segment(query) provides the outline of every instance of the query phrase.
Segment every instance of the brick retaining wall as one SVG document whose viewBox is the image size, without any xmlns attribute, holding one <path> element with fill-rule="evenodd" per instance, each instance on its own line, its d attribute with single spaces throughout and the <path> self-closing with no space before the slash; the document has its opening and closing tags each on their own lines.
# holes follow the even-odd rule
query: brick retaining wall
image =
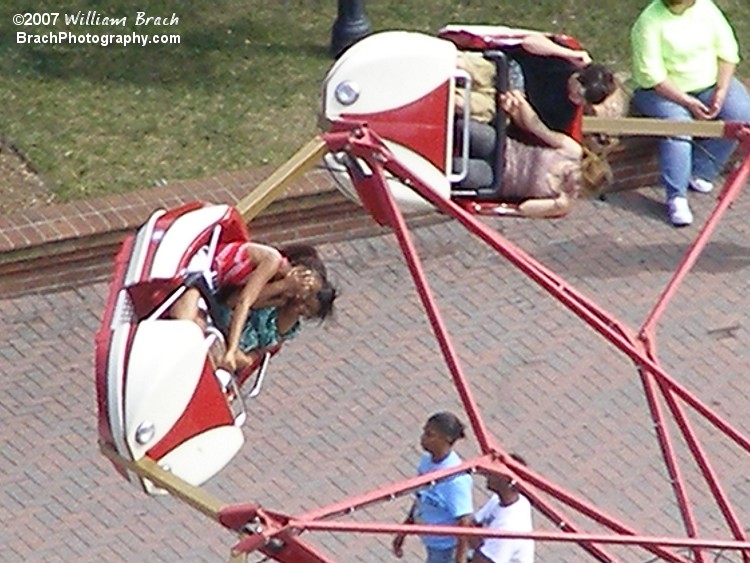
<svg viewBox="0 0 750 563">
<path fill-rule="evenodd" d="M 659 185 L 657 142 L 654 138 L 642 138 L 634 137 L 621 139 L 619 146 L 612 152 L 610 160 L 614 174 L 614 182 L 606 191 L 617 191 L 642 188 L 640 187 Z"/>
<path fill-rule="evenodd" d="M 221 174 L 210 178 L 180 182 L 157 188 L 34 209 L 12 215 L 0 216 L 0 293 L 5 298 L 24 294 L 79 286 L 108 278 L 111 271 L 113 257 L 124 234 L 140 226 L 154 209 L 172 207 L 193 200 L 233 204 L 246 195 L 270 173 L 270 168 Z M 327 172 L 315 169 L 289 187 L 280 199 L 252 222 L 254 239 L 279 245 L 295 241 L 313 244 L 374 235 L 383 232 L 363 210 L 340 195 Z M 632 189 L 657 183 L 655 144 L 652 139 L 624 139 L 611 157 L 616 180 L 609 191 Z M 419 224 L 443 220 L 436 213 L 418 218 Z"/>
</svg>

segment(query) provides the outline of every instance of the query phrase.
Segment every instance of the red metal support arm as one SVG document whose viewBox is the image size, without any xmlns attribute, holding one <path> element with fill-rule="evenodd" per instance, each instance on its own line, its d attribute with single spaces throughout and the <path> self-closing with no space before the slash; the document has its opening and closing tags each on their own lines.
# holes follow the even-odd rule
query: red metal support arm
<svg viewBox="0 0 750 563">
<path fill-rule="evenodd" d="M 483 451 L 493 448 L 474 403 L 428 286 L 402 216 L 388 192 L 384 174 L 386 169 L 440 210 L 454 217 L 471 232 L 478 236 L 564 304 L 634 361 L 641 375 L 664 458 L 674 482 L 675 490 L 688 534 L 695 538 L 697 532 L 682 479 L 665 425 L 665 418 L 657 399 L 653 379 L 663 394 L 735 537 L 745 539 L 741 527 L 675 397 L 681 398 L 747 451 L 750 451 L 750 442 L 662 370 L 654 356 L 649 334 L 667 303 L 705 246 L 712 231 L 747 179 L 750 169 L 747 128 L 743 127 L 732 133 L 742 140 L 742 163 L 729 179 L 716 208 L 694 244 L 688 251 L 676 273 L 638 336 L 640 345 L 628 329 L 507 240 L 477 221 L 463 209 L 436 194 L 394 158 L 377 137 L 365 128 L 359 128 L 342 143 L 343 135 L 324 137 L 332 151 L 344 149 L 352 156 L 366 161 L 372 173 L 353 178 L 364 205 L 378 222 L 388 225 L 394 230 L 457 387 L 466 406 Z M 697 549 L 694 554 L 699 562 L 703 559 L 702 553 Z"/>
</svg>

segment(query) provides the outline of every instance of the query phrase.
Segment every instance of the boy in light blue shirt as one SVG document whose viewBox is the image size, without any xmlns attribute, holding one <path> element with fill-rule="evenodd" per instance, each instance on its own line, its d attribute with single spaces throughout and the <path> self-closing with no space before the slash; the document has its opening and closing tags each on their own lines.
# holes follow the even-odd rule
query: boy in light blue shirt
<svg viewBox="0 0 750 563">
<path fill-rule="evenodd" d="M 407 523 L 452 526 L 472 524 L 473 505 L 472 498 L 472 479 L 468 473 L 459 473 L 439 481 L 417 492 L 415 501 L 405 521 Z M 430 417 L 424 427 L 420 442 L 425 452 L 421 459 L 417 469 L 419 475 L 455 467 L 461 464 L 462 460 L 452 448 L 457 440 L 464 437 L 464 426 L 454 414 L 445 412 L 436 414 Z M 450 536 L 424 535 L 421 539 L 427 551 L 426 563 L 466 563 L 467 539 Z M 398 534 L 393 540 L 393 553 L 399 558 L 403 556 L 404 534 Z"/>
</svg>

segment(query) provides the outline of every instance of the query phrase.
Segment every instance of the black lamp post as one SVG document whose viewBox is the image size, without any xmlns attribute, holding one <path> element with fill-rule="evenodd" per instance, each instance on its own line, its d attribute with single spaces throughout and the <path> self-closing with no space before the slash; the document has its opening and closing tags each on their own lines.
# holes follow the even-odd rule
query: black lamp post
<svg viewBox="0 0 750 563">
<path fill-rule="evenodd" d="M 338 0 L 338 15 L 332 29 L 330 50 L 333 57 L 336 58 L 340 55 L 350 46 L 362 38 L 370 34 L 372 30 L 370 23 L 364 11 L 364 0 Z"/>
</svg>

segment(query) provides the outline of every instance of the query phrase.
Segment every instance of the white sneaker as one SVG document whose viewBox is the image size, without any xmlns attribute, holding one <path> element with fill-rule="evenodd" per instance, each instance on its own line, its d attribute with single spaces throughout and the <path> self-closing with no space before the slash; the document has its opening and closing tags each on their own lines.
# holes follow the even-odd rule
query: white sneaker
<svg viewBox="0 0 750 563">
<path fill-rule="evenodd" d="M 705 194 L 709 193 L 713 190 L 714 186 L 710 181 L 697 177 L 693 177 L 689 182 L 689 188 L 697 192 Z"/>
<path fill-rule="evenodd" d="M 693 216 L 688 204 L 687 198 L 683 197 L 673 197 L 668 203 L 668 212 L 670 220 L 675 227 L 689 226 L 693 221 Z"/>
</svg>

